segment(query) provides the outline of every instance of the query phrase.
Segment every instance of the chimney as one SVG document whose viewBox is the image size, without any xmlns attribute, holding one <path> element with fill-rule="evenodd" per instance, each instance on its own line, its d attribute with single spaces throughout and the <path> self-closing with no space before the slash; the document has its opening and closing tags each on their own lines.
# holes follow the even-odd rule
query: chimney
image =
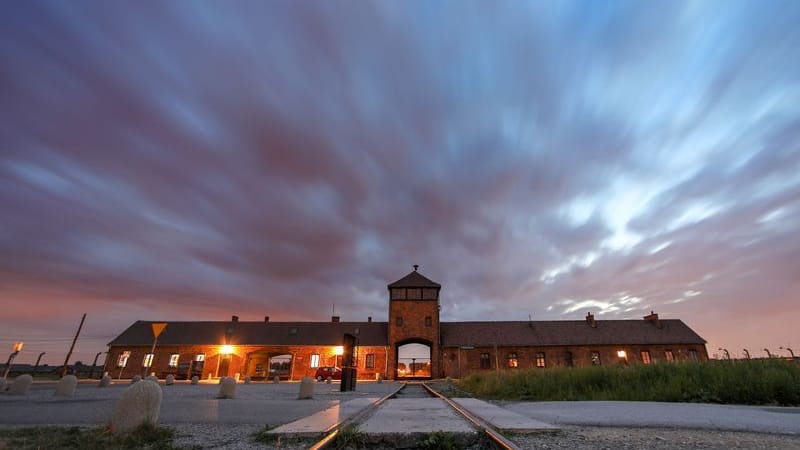
<svg viewBox="0 0 800 450">
<path fill-rule="evenodd" d="M 368 322 L 372 322 L 372 318 L 370 315 L 368 318 Z"/>
<path fill-rule="evenodd" d="M 270 316 L 264 316 L 264 323 L 268 323 L 270 320 Z"/>
<path fill-rule="evenodd" d="M 338 316 L 332 316 L 332 322 L 336 323 L 339 322 L 340 322 L 340 317 Z"/>
<path fill-rule="evenodd" d="M 597 328 L 597 324 L 593 314 L 590 311 L 588 314 L 587 312 L 586 319 L 587 323 L 593 328 Z"/>
<path fill-rule="evenodd" d="M 231 321 L 234 322 L 238 322 L 239 318 L 238 316 L 234 315 L 231 317 Z"/>
<path fill-rule="evenodd" d="M 654 313 L 651 309 L 651 313 L 648 315 L 643 317 L 644 320 L 653 323 L 657 328 L 661 329 L 662 327 L 661 323 L 659 319 L 658 314 Z"/>
</svg>

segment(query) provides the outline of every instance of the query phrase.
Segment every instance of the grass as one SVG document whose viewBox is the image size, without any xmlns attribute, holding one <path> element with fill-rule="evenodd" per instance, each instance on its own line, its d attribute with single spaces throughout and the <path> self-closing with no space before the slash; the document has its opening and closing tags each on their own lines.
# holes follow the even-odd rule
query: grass
<svg viewBox="0 0 800 450">
<path fill-rule="evenodd" d="M 147 450 L 174 450 L 179 448 L 174 445 L 174 431 L 168 428 L 145 425 L 129 433 L 113 434 L 106 428 L 58 427 L 41 427 L 10 429 L 0 430 L 0 449 L 35 449 L 128 450 L 138 449 Z"/>
<path fill-rule="evenodd" d="M 784 360 L 754 360 L 750 361 L 711 361 L 699 363 L 684 363 L 672 364 L 599 366 L 582 368 L 562 368 L 503 371 L 472 375 L 457 383 L 458 387 L 478 397 L 502 400 L 551 401 L 606 400 L 721 403 L 730 404 L 800 406 L 800 365 Z"/>
</svg>

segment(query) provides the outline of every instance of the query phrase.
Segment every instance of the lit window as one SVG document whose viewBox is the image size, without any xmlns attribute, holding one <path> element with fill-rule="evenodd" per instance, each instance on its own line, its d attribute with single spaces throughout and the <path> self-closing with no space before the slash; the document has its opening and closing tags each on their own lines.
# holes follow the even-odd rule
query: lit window
<svg viewBox="0 0 800 450">
<path fill-rule="evenodd" d="M 205 358 L 205 355 L 201 353 L 201 354 L 196 355 L 195 360 L 197 362 L 203 362 Z"/>
<path fill-rule="evenodd" d="M 542 368 L 546 367 L 546 364 L 545 353 L 541 352 L 537 352 L 539 353 L 536 353 L 536 367 L 538 368 Z"/>
<path fill-rule="evenodd" d="M 627 354 L 625 350 L 620 350 L 616 352 L 618 353 L 617 354 L 618 358 L 623 359 L 627 359 Z"/>
<path fill-rule="evenodd" d="M 318 354 L 313 354 L 312 353 L 310 362 L 311 366 L 310 367 L 312 368 L 316 368 L 320 367 L 320 355 Z"/>
<path fill-rule="evenodd" d="M 672 351 L 670 350 L 666 350 L 665 353 L 665 358 L 667 362 L 673 362 L 674 360 L 674 356 Z"/>
<path fill-rule="evenodd" d="M 491 361 L 489 353 L 481 353 L 480 356 L 480 368 L 483 369 L 490 369 L 491 367 Z"/>
<path fill-rule="evenodd" d="M 645 350 L 646 351 L 641 351 L 641 357 L 644 364 L 651 364 L 652 361 L 651 360 L 650 352 Z"/>
<path fill-rule="evenodd" d="M 591 359 L 592 365 L 597 365 L 597 366 L 601 365 L 601 360 L 600 353 L 597 351 L 592 351 L 591 354 Z"/>
<path fill-rule="evenodd" d="M 403 318 L 401 317 L 397 317 L 396 320 L 396 326 L 398 327 L 402 327 L 403 325 Z"/>
<path fill-rule="evenodd" d="M 432 327 L 432 317 L 430 316 L 426 316 L 425 319 L 425 326 L 428 327 Z"/>
<path fill-rule="evenodd" d="M 365 359 L 365 368 L 368 369 L 374 369 L 375 365 L 375 354 L 369 353 L 367 353 Z"/>
<path fill-rule="evenodd" d="M 692 349 L 691 349 L 689 350 L 688 351 L 689 359 L 692 361 L 697 361 L 698 359 L 698 355 L 696 350 Z"/>
<path fill-rule="evenodd" d="M 151 367 L 154 358 L 154 354 L 150 353 L 149 353 L 145 355 L 143 362 L 143 367 Z"/>
<path fill-rule="evenodd" d="M 119 356 L 117 362 L 117 367 L 121 367 L 122 368 L 126 367 L 129 358 L 131 353 L 130 351 L 123 351 Z"/>
<path fill-rule="evenodd" d="M 518 366 L 518 357 L 517 353 L 509 353 L 507 359 L 507 366 L 510 368 L 517 368 Z"/>
<path fill-rule="evenodd" d="M 169 363 L 169 367 L 173 367 L 173 368 L 178 366 L 179 358 L 180 355 L 178 354 L 172 354 L 170 357 Z"/>
</svg>

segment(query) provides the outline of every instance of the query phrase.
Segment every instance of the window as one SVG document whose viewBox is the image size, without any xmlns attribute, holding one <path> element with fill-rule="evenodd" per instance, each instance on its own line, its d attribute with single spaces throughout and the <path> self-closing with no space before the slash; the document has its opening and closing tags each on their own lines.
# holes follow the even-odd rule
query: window
<svg viewBox="0 0 800 450">
<path fill-rule="evenodd" d="M 179 358 L 180 355 L 178 354 L 172 354 L 171 356 L 170 354 L 169 366 L 174 368 L 178 366 Z"/>
<path fill-rule="evenodd" d="M 143 367 L 151 367 L 154 358 L 154 354 L 150 353 L 149 353 L 145 355 L 143 362 Z"/>
<path fill-rule="evenodd" d="M 425 326 L 428 327 L 432 327 L 432 317 L 430 316 L 426 316 L 425 319 Z"/>
<path fill-rule="evenodd" d="M 422 298 L 428 300 L 435 300 L 437 297 L 435 288 L 424 288 L 426 289 L 422 289 Z"/>
<path fill-rule="evenodd" d="M 592 351 L 591 354 L 591 359 L 592 365 L 597 365 L 597 366 L 601 365 L 601 360 L 600 353 L 597 351 Z"/>
<path fill-rule="evenodd" d="M 197 362 L 203 362 L 205 358 L 205 355 L 201 353 L 196 355 L 195 360 Z"/>
<path fill-rule="evenodd" d="M 568 351 L 566 351 L 564 355 L 564 362 L 566 367 L 572 367 L 573 365 L 573 356 L 572 352 Z"/>
<path fill-rule="evenodd" d="M 374 369 L 375 365 L 375 354 L 371 353 L 367 353 L 365 359 L 365 368 L 368 369 Z"/>
<path fill-rule="evenodd" d="M 126 367 L 129 358 L 131 353 L 130 351 L 123 351 L 118 357 L 117 363 L 117 367 L 123 368 Z"/>
<path fill-rule="evenodd" d="M 395 288 L 391 290 L 391 299 L 396 300 L 405 300 L 406 298 L 406 292 L 404 288 Z"/>
<path fill-rule="evenodd" d="M 311 355 L 310 366 L 312 368 L 316 368 L 320 367 L 320 355 L 318 354 L 313 354 Z"/>
<path fill-rule="evenodd" d="M 403 318 L 401 317 L 397 317 L 396 320 L 396 326 L 398 327 L 402 327 L 403 325 Z"/>
<path fill-rule="evenodd" d="M 412 300 L 418 300 L 422 297 L 420 288 L 408 288 L 407 291 L 407 299 Z"/>
<path fill-rule="evenodd" d="M 491 362 L 489 353 L 481 353 L 480 356 L 480 368 L 483 369 L 490 369 L 491 367 Z"/>
<path fill-rule="evenodd" d="M 689 359 L 692 361 L 697 361 L 698 359 L 698 355 L 696 350 L 694 349 L 689 349 L 688 351 Z"/>
<path fill-rule="evenodd" d="M 518 366 L 518 357 L 517 353 L 509 353 L 507 359 L 507 367 L 512 368 L 517 368 Z"/>
<path fill-rule="evenodd" d="M 673 362 L 674 360 L 674 356 L 672 351 L 670 350 L 666 350 L 665 353 L 665 358 L 667 362 Z"/>
<path fill-rule="evenodd" d="M 542 368 L 546 367 L 545 353 L 541 352 L 537 352 L 535 357 L 536 359 L 536 367 L 538 368 Z"/>
<path fill-rule="evenodd" d="M 641 356 L 643 363 L 647 365 L 652 363 L 651 359 L 650 352 L 646 350 L 642 351 L 641 352 Z"/>
</svg>

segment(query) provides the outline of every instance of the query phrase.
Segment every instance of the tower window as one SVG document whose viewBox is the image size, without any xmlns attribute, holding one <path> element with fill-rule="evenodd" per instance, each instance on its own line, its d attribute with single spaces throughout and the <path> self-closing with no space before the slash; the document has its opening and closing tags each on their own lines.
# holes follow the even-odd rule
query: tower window
<svg viewBox="0 0 800 450">
<path fill-rule="evenodd" d="M 422 289 L 422 298 L 428 300 L 433 300 L 437 299 L 437 290 L 433 288 L 426 288 Z"/>
<path fill-rule="evenodd" d="M 402 300 L 406 299 L 406 292 L 405 288 L 395 288 L 391 290 L 391 299 L 396 300 Z"/>
<path fill-rule="evenodd" d="M 428 327 L 432 327 L 432 317 L 430 316 L 426 316 L 425 319 L 425 326 Z"/>
<path fill-rule="evenodd" d="M 403 318 L 398 316 L 396 319 L 396 326 L 398 327 L 402 327 L 403 325 Z"/>
<path fill-rule="evenodd" d="M 408 288 L 407 291 L 407 299 L 412 300 L 418 300 L 422 297 L 420 288 Z"/>
</svg>

